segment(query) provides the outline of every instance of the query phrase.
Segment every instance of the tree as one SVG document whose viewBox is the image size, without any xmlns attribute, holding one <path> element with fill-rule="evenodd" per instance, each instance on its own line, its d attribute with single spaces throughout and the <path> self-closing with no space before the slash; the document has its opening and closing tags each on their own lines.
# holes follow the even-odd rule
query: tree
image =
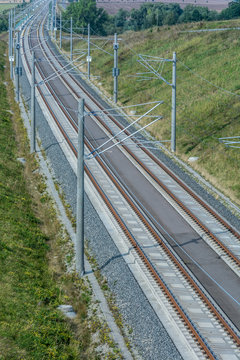
<svg viewBox="0 0 240 360">
<path fill-rule="evenodd" d="M 178 20 L 178 16 L 175 12 L 171 11 L 172 12 L 168 12 L 164 19 L 164 25 L 172 25 L 176 24 Z"/>
<path fill-rule="evenodd" d="M 0 32 L 6 31 L 8 28 L 8 16 L 6 15 L 1 15 L 0 20 Z"/>
<path fill-rule="evenodd" d="M 198 21 L 202 20 L 202 16 L 201 16 L 197 7 L 193 5 L 187 5 L 184 10 L 180 17 L 179 18 L 179 22 L 187 22 Z"/>
<path fill-rule="evenodd" d="M 173 25 L 177 23 L 179 18 L 181 15 L 183 11 L 180 7 L 180 5 L 175 3 L 176 4 L 171 4 L 165 5 L 164 9 L 165 11 L 164 15 L 164 19 L 163 24 L 166 25 Z"/>
<path fill-rule="evenodd" d="M 74 27 L 76 28 L 75 32 L 82 32 L 81 28 L 87 28 L 88 23 L 90 23 L 92 29 L 96 32 L 102 35 L 105 35 L 105 30 L 104 25 L 108 20 L 108 16 L 105 10 L 101 8 L 96 8 L 96 0 L 79 0 L 79 2 L 75 2 L 70 4 L 67 8 L 63 15 L 63 20 L 69 20 L 72 16 Z"/>
<path fill-rule="evenodd" d="M 145 5 L 143 5 L 139 8 L 141 9 L 132 9 L 131 13 L 130 14 L 129 25 L 130 29 L 137 31 L 143 29 L 144 29 L 144 24 L 147 13 L 147 6 Z"/>
<path fill-rule="evenodd" d="M 235 2 L 230 2 L 227 9 L 222 10 L 222 11 L 219 16 L 220 19 L 224 19 L 226 20 L 234 18 L 236 18 L 240 17 L 240 1 L 233 1 Z"/>
<path fill-rule="evenodd" d="M 125 26 L 127 19 L 127 18 L 129 15 L 129 14 L 126 10 L 120 9 L 115 16 L 115 26 L 118 28 L 123 28 Z"/>
</svg>

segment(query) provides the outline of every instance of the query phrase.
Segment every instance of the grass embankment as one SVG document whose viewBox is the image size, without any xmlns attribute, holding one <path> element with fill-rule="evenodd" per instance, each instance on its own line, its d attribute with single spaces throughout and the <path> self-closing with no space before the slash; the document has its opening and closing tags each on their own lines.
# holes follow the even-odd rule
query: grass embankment
<svg viewBox="0 0 240 360">
<path fill-rule="evenodd" d="M 6 10 L 11 9 L 17 6 L 19 4 L 13 4 L 7 3 L 9 4 L 5 4 L 1 3 L 3 4 L 0 3 L 0 13 L 1 13 Z"/>
<path fill-rule="evenodd" d="M 137 62 L 137 54 L 153 55 L 165 58 L 172 58 L 172 52 L 176 51 L 178 60 L 177 67 L 177 154 L 186 161 L 190 156 L 196 156 L 200 158 L 192 166 L 199 171 L 214 184 L 240 204 L 240 187 L 239 183 L 240 173 L 240 149 L 227 148 L 219 142 L 219 138 L 240 135 L 240 82 L 239 75 L 240 67 L 238 50 L 240 45 L 239 30 L 232 30 L 220 32 L 187 33 L 181 31 L 192 29 L 231 27 L 240 26 L 240 20 L 189 24 L 178 26 L 157 28 L 140 32 L 130 32 L 119 35 L 119 67 L 121 71 L 119 79 L 119 102 L 125 105 L 142 103 L 148 101 L 165 100 L 156 113 L 164 114 L 164 119 L 149 127 L 149 132 L 158 139 L 170 140 L 171 102 L 171 87 L 159 80 L 136 81 L 140 79 L 127 76 L 148 71 Z M 100 52 L 92 47 L 92 57 L 91 70 L 93 75 L 100 75 L 99 81 L 107 92 L 112 95 L 113 91 L 113 81 L 112 76 L 113 58 L 104 52 Z M 165 63 L 163 68 L 151 63 L 170 83 L 172 78 L 171 63 Z M 86 43 L 75 43 L 75 48 L 86 48 Z M 111 40 L 104 49 L 113 53 Z M 222 91 L 216 87 L 220 87 L 239 95 L 235 96 Z M 213 86 L 199 77 L 200 75 L 217 86 Z M 187 69 L 183 64 L 192 69 L 198 76 Z M 94 40 L 99 45 L 105 43 Z M 138 114 L 143 113 L 143 109 L 139 109 Z"/>
<path fill-rule="evenodd" d="M 38 207 L 37 198 L 33 201 L 27 189 L 26 173 L 31 174 L 32 159 L 28 159 L 25 170 L 16 157 L 27 155 L 24 148 L 18 146 L 15 137 L 10 110 L 14 106 L 14 114 L 15 128 L 19 130 L 20 122 L 18 110 L 7 98 L 8 95 L 4 83 L 4 57 L 5 45 L 1 42 L 0 73 L 1 77 L 0 90 L 0 171 L 0 256 L 0 359 L 43 359 L 54 358 L 59 359 L 72 358 L 79 353 L 78 346 L 74 341 L 70 327 L 56 309 L 59 304 L 65 303 L 64 294 L 55 284 L 52 273 L 48 270 L 47 254 L 50 248 L 50 238 L 40 229 L 44 225 L 40 218 L 36 215 L 33 209 Z M 40 183 L 35 195 L 42 192 Z M 40 201 L 45 202 L 43 194 Z"/>
<path fill-rule="evenodd" d="M 13 88 L 6 74 L 9 69 L 4 69 L 6 44 L 0 40 L 0 359 L 59 359 L 95 359 L 106 358 L 93 350 L 98 346 L 105 343 L 109 345 L 105 349 L 105 356 L 109 359 L 120 358 L 117 351 L 109 338 L 105 323 L 96 316 L 97 310 L 92 302 L 91 288 L 73 274 L 66 273 L 66 267 L 65 263 L 71 256 L 71 248 L 68 244 L 67 236 L 59 223 L 51 200 L 48 195 L 36 161 L 29 153 L 29 148 L 19 111 L 13 97 Z M 76 319 L 69 321 L 57 310 L 58 304 L 72 304 L 77 314 Z M 16 159 L 23 156 L 26 160 L 25 166 Z"/>
</svg>

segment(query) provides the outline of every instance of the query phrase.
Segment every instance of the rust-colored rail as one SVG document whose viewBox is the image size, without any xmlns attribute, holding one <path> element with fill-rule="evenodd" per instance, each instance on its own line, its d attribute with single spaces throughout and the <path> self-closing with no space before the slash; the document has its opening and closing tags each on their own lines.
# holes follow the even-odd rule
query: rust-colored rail
<svg viewBox="0 0 240 360">
<path fill-rule="evenodd" d="M 202 350 L 210 360 L 215 358 L 215 357 L 184 313 L 163 283 L 161 281 L 157 273 L 138 245 L 125 225 L 99 186 L 94 179 L 88 168 L 85 166 L 86 173 L 93 182 L 100 195 L 102 196 L 106 204 L 113 215 L 132 244 L 142 260 L 146 265 L 146 266 L 168 298 L 172 305 L 179 314 L 190 331 L 193 335 Z M 199 294 L 210 310 L 217 318 L 238 345 L 240 345 L 240 339 L 217 311 L 203 292 L 198 287 L 194 281 L 188 273 L 177 260 L 167 246 L 166 246 L 157 233 L 148 222 L 143 214 L 130 199 L 123 188 L 107 168 L 101 159 L 97 157 L 99 163 L 121 193 L 147 228 L 168 254 L 177 266 L 189 283 L 197 292 Z M 41 96 L 60 130 L 66 140 L 74 153 L 77 156 L 76 150 L 48 104 L 40 89 L 39 89 Z M 87 142 L 86 144 L 91 152 L 93 150 Z M 30 68 L 28 61 L 25 54 L 27 66 Z M 69 116 L 65 114 L 70 121 Z"/>
<path fill-rule="evenodd" d="M 148 174 L 158 185 L 164 189 L 164 190 L 179 206 L 208 236 L 212 238 L 215 242 L 229 257 L 236 264 L 240 267 L 240 260 L 209 230 L 207 226 L 206 226 L 183 204 L 181 200 L 170 191 L 165 184 L 155 176 L 147 166 L 145 166 L 129 148 L 127 145 L 122 144 L 122 146 L 128 153 Z M 204 208 L 226 228 L 230 232 L 238 239 L 240 240 L 240 234 L 237 232 L 221 217 L 206 203 L 194 192 L 185 184 L 170 170 L 157 158 L 149 151 L 145 148 L 141 148 L 149 157 L 171 177 L 189 194 Z M 87 95 L 103 112 L 105 111 L 101 104 L 99 104 L 89 92 L 69 73 L 68 74 L 71 78 Z M 108 132 L 113 135 L 112 131 L 108 127 L 102 120 L 99 115 L 94 115 L 95 117 Z M 122 131 L 124 128 L 112 115 L 108 114 L 108 116 Z M 71 89 L 75 96 L 79 98 L 79 96 L 73 88 L 66 79 L 66 78 L 63 74 L 62 77 L 67 84 Z M 62 66 L 61 62 L 58 60 L 52 50 L 47 43 L 46 44 L 57 62 Z M 125 135 L 130 135 L 130 131 L 125 130 Z M 86 104 L 86 105 L 90 112 L 93 110 Z M 52 66 L 54 66 L 53 62 L 51 60 Z M 46 54 L 45 50 L 42 51 Z"/>
<path fill-rule="evenodd" d="M 162 240 L 157 232 L 149 222 L 144 214 L 135 204 L 128 195 L 126 191 L 119 183 L 109 170 L 100 157 L 95 157 L 107 175 L 111 180 L 139 218 L 145 226 L 155 239 L 161 246 L 177 267 L 185 278 L 187 279 L 192 288 L 196 291 L 201 298 L 206 304 L 210 310 L 216 317 L 219 321 L 225 328 L 238 345 L 240 345 L 240 340 L 231 327 L 217 310 L 209 299 L 197 285 L 193 279 L 182 265 L 181 265 L 172 252 Z M 89 150 L 91 151 L 94 149 L 88 146 Z"/>
<path fill-rule="evenodd" d="M 101 162 L 101 166 L 104 167 L 104 170 L 108 175 L 128 202 L 132 207 L 135 212 L 139 217 L 158 242 L 163 246 L 165 250 L 175 263 L 186 278 L 188 278 L 190 283 L 195 289 L 206 303 L 207 303 L 211 311 L 215 313 L 220 322 L 226 322 L 219 313 L 218 313 L 213 305 L 205 295 L 200 290 L 199 294 L 199 289 L 193 280 L 182 266 L 179 267 L 179 263 L 171 252 L 168 248 L 161 240 L 158 235 L 155 231 L 149 224 L 145 216 L 137 208 L 133 202 L 132 203 L 126 193 L 108 170 L 106 166 L 103 166 L 103 162 L 98 158 L 98 161 Z M 229 325 L 227 323 L 227 329 L 230 335 L 234 338 L 236 342 L 240 345 L 240 341 L 238 337 Z M 107 128 L 105 122 L 104 124 L 98 115 L 97 117 L 100 122 L 101 120 L 101 124 L 106 127 L 107 130 L 111 132 L 109 128 Z M 66 78 L 65 80 L 77 97 L 79 97 L 78 95 L 67 81 Z M 92 101 L 93 101 L 101 108 L 94 98 L 89 94 Z M 113 118 L 114 122 L 119 125 L 117 121 Z M 81 88 L 86 94 L 86 90 L 81 87 Z M 150 171 L 145 167 L 146 172 Z M 139 162 L 139 161 L 135 156 L 135 160 Z M 91 112 L 92 110 L 88 105 L 88 107 Z M 76 81 L 71 75 L 70 73 L 71 78 Z M 91 151 L 94 149 L 90 148 L 89 150 Z M 155 180 L 159 180 L 156 177 Z M 169 190 L 165 187 L 168 192 Z M 80 84 L 77 82 L 78 86 Z"/>
<path fill-rule="evenodd" d="M 175 300 L 168 288 L 160 278 L 158 274 L 135 240 L 131 233 L 123 222 L 118 214 L 115 210 L 105 194 L 90 172 L 86 166 L 85 170 L 92 183 L 93 183 L 99 194 L 118 223 L 126 236 L 151 274 L 165 295 L 171 303 L 173 307 L 182 319 L 197 342 L 202 350 L 206 355 L 210 359 L 215 359 L 214 353 L 212 352 L 199 334 L 191 322 L 188 317 L 179 305 Z"/>
</svg>

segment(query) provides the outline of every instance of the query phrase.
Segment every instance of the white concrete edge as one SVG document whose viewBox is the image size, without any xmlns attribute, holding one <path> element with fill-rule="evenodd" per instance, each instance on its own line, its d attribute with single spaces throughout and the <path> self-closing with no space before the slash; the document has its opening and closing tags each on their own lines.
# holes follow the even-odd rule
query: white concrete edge
<svg viewBox="0 0 240 360">
<path fill-rule="evenodd" d="M 141 287 L 148 300 L 152 306 L 163 325 L 166 329 L 173 342 L 184 359 L 189 360 L 198 359 L 185 338 L 176 325 L 173 325 L 174 321 L 169 321 L 169 314 L 166 308 L 163 316 L 159 310 L 159 305 L 162 311 L 162 307 L 155 302 L 155 304 L 152 303 L 152 290 L 148 281 L 142 280 L 146 287 L 144 290 L 141 285 Z M 124 259 L 127 263 L 133 275 L 138 282 L 139 276 L 139 268 L 133 272 L 132 270 L 131 263 L 135 263 L 135 259 L 132 258 L 129 260 L 123 255 L 126 254 L 126 243 L 124 246 L 119 233 L 114 226 L 113 219 L 107 216 L 107 210 L 103 213 L 102 209 L 106 207 L 105 204 L 99 204 L 100 199 L 96 200 L 98 196 L 95 190 L 91 184 L 87 176 L 85 174 L 85 190 L 89 198 L 109 233 Z M 66 141 L 45 105 L 44 101 L 38 96 L 37 100 L 46 119 L 55 137 L 74 172 L 77 173 L 77 162 L 75 157 L 67 142 Z M 69 232 L 69 236 L 71 233 L 71 225 L 70 223 Z M 53 189 L 54 193 L 56 190 L 53 183 Z M 75 235 L 72 235 L 74 240 L 75 243 Z M 24 70 L 28 71 L 27 66 Z M 38 154 L 41 154 L 40 150 Z M 128 262 L 128 261 L 130 261 L 130 266 Z M 26 115 L 25 108 L 24 110 Z M 124 251 L 122 248 L 123 245 Z M 65 212 L 64 207 L 63 210 Z"/>
<path fill-rule="evenodd" d="M 188 164 L 187 164 L 164 146 L 163 143 L 158 148 L 161 149 L 171 158 L 188 172 L 200 183 L 202 184 L 202 186 L 207 188 L 213 193 L 217 196 L 221 198 L 221 201 L 227 203 L 230 208 L 234 211 L 240 216 L 240 208 L 228 197 L 216 188 L 200 174 L 195 170 Z M 115 107 L 120 113 L 127 118 L 130 124 L 132 121 L 131 117 L 122 110 L 118 105 L 119 104 L 114 103 L 111 97 L 110 98 L 103 93 L 100 88 L 97 87 L 92 81 L 88 79 L 86 75 L 76 68 L 76 72 L 79 72 L 79 75 L 82 76 L 89 86 L 97 92 L 99 96 L 105 97 L 105 101 L 110 102 L 113 108 Z M 69 60 L 59 47 L 57 42 L 54 43 L 58 50 L 65 59 L 66 61 Z M 146 130 L 144 130 L 145 135 L 150 139 L 154 137 Z M 235 230 L 235 227 L 231 225 Z M 136 125 L 138 126 L 140 127 L 137 123 Z"/>
<path fill-rule="evenodd" d="M 86 185 L 86 191 L 94 207 L 122 256 L 129 268 L 158 317 L 184 360 L 196 360 L 199 358 L 195 353 L 177 325 L 175 323 L 169 312 L 162 301 L 158 297 L 153 287 L 137 262 L 135 257 L 132 253 L 131 247 L 128 247 L 124 239 L 123 240 L 124 234 L 122 234 L 114 223 L 114 221 L 104 202 L 100 197 L 93 185 L 89 181 Z"/>
<path fill-rule="evenodd" d="M 192 360 L 197 359 L 195 354 L 184 337 L 181 333 L 177 326 L 171 325 L 171 321 L 169 321 L 168 312 L 166 308 L 164 314 L 160 316 L 159 305 L 156 305 L 156 300 L 153 305 L 152 298 L 150 295 L 152 293 L 152 289 L 148 287 L 150 283 L 142 280 L 146 287 L 145 290 L 141 287 L 148 300 L 156 312 L 167 331 L 173 342 L 184 359 L 188 360 Z M 121 254 L 122 255 L 129 251 L 125 246 L 119 245 L 119 241 L 121 238 L 119 232 L 115 233 L 115 228 L 113 224 L 113 220 L 106 215 L 106 208 L 104 214 L 102 209 L 105 208 L 105 204 L 99 205 L 99 199 L 96 201 L 97 195 L 87 176 L 85 174 L 85 190 L 89 198 L 98 214 Z M 47 110 L 46 118 L 51 129 L 59 144 L 68 160 L 70 165 L 75 173 L 75 175 L 77 170 L 76 163 L 77 165 L 76 159 L 69 146 L 64 140 L 63 142 L 63 136 L 54 121 L 50 121 L 51 117 Z M 135 271 L 133 273 L 132 267 L 128 263 L 129 260 L 124 256 L 123 257 L 127 263 L 133 275 L 138 282 L 139 277 L 138 273 L 140 269 L 134 269 Z M 135 261 L 134 259 L 130 259 L 130 263 Z M 43 100 L 41 104 L 44 108 Z M 43 110 L 44 114 L 46 112 Z M 122 247 L 123 246 L 124 250 L 123 251 Z"/>
<path fill-rule="evenodd" d="M 196 181 L 202 184 L 202 186 L 207 188 L 213 193 L 217 196 L 221 198 L 221 201 L 227 203 L 230 208 L 234 211 L 240 216 L 240 209 L 237 205 L 232 202 L 230 198 L 229 198 L 217 189 L 208 181 L 188 164 L 187 164 L 164 146 L 162 143 L 159 147 L 161 149 L 171 158 L 182 167 L 190 174 L 194 177 Z M 75 70 L 77 73 L 78 71 L 80 76 L 82 76 L 89 86 L 97 92 L 99 96 L 103 96 L 107 102 L 111 103 L 112 107 L 122 113 L 122 115 L 128 118 L 129 123 L 133 122 L 129 115 L 125 113 L 118 105 L 113 102 L 112 98 L 107 97 L 92 81 L 88 79 L 86 75 L 77 68 Z M 69 60 L 65 54 L 61 50 L 56 41 L 54 43 L 58 50 L 67 62 Z M 145 135 L 150 139 L 153 137 L 145 129 Z M 236 231 L 238 230 L 235 227 L 231 225 Z"/>
<path fill-rule="evenodd" d="M 88 274 L 87 276 L 91 284 L 94 293 L 96 298 L 99 302 L 101 310 L 109 327 L 111 331 L 111 335 L 114 341 L 119 347 L 124 359 L 128 360 L 132 360 L 133 358 L 126 345 L 122 335 L 118 327 L 115 322 L 114 318 L 108 305 L 104 295 L 99 285 L 89 262 L 85 256 L 86 270 Z M 46 182 L 48 190 L 55 202 L 56 206 L 58 210 L 58 215 L 62 223 L 66 229 L 75 246 L 75 241 L 76 235 L 71 223 L 66 214 L 65 209 L 60 198 L 53 181 L 52 176 L 48 168 L 48 165 L 43 156 L 37 143 L 36 147 L 41 170 L 46 178 Z M 20 107 L 25 126 L 29 136 L 30 132 L 30 123 L 28 115 L 25 110 L 23 103 L 21 101 Z"/>
</svg>

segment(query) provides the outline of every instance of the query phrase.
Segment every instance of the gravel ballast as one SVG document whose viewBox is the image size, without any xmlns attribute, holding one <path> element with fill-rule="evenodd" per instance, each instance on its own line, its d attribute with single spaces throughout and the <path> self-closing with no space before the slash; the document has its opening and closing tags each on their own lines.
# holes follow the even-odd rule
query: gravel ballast
<svg viewBox="0 0 240 360">
<path fill-rule="evenodd" d="M 108 285 L 115 299 L 118 308 L 126 328 L 131 329 L 131 341 L 137 351 L 144 360 L 174 359 L 179 360 L 182 358 L 175 346 L 132 274 L 118 250 L 109 234 L 85 193 L 85 236 L 88 241 L 89 249 L 96 260 L 101 270 L 101 274 L 107 279 Z M 57 182 L 63 191 L 66 201 L 70 204 L 75 216 L 76 213 L 76 177 L 63 152 L 43 115 L 40 106 L 36 103 L 36 125 L 39 136 L 41 139 L 41 146 L 50 162 Z M 30 106 L 30 87 L 24 70 L 21 79 L 21 90 L 27 105 Z"/>
<path fill-rule="evenodd" d="M 107 278 L 108 285 L 115 298 L 117 306 L 123 318 L 124 324 L 131 329 L 131 340 L 134 345 L 143 359 L 149 360 L 170 359 L 181 359 L 180 355 L 168 334 L 146 298 L 118 250 L 109 234 L 85 193 L 85 236 L 88 241 L 90 253 L 94 256 L 101 270 L 102 275 Z M 51 164 L 56 180 L 62 189 L 66 200 L 71 206 L 74 214 L 76 214 L 76 177 L 64 154 L 61 149 L 40 109 L 39 105 L 36 102 L 36 121 L 38 132 L 42 142 L 42 146 Z M 217 200 L 172 160 L 161 151 L 157 149 L 153 151 L 158 158 L 184 181 L 198 194 L 212 206 L 216 211 L 227 219 L 234 227 L 240 231 L 240 221 L 235 215 L 220 202 Z M 21 80 L 21 88 L 25 99 L 30 99 L 30 87 L 24 71 Z M 78 80 L 84 83 L 84 86 L 94 95 L 94 91 L 78 76 Z M 96 96 L 103 106 L 110 107 L 105 102 L 105 101 Z M 122 123 L 126 126 L 126 120 L 121 118 Z M 30 105 L 30 101 L 25 102 Z"/>
<path fill-rule="evenodd" d="M 233 213 L 229 208 L 225 206 L 224 201 L 220 201 L 215 197 L 213 196 L 211 191 L 208 191 L 206 186 L 202 186 L 201 182 L 197 181 L 197 175 L 196 179 L 190 174 L 172 158 L 168 156 L 165 152 L 156 147 L 150 151 L 160 160 L 171 170 L 197 194 L 210 205 L 213 209 L 227 220 L 234 228 L 240 232 L 240 219 L 236 216 Z M 111 107 L 100 95 L 100 91 L 96 93 L 93 88 L 89 86 L 88 82 L 83 79 L 74 69 L 72 73 L 75 73 L 75 77 L 92 96 L 105 108 L 110 109 Z M 52 50 L 58 55 L 59 61 L 66 65 L 66 59 L 62 56 L 59 57 L 58 49 L 56 48 L 55 44 L 50 41 L 51 46 Z M 130 124 L 125 118 L 121 116 L 114 110 L 112 110 L 112 114 L 117 113 L 117 119 L 121 122 L 124 127 Z M 149 140 L 143 135 L 138 132 L 137 138 L 141 140 Z M 130 127 L 128 130 L 132 132 L 136 131 L 136 127 Z M 152 143 L 146 144 L 147 146 L 155 147 Z M 240 215 L 240 209 L 239 212 Z"/>
</svg>

